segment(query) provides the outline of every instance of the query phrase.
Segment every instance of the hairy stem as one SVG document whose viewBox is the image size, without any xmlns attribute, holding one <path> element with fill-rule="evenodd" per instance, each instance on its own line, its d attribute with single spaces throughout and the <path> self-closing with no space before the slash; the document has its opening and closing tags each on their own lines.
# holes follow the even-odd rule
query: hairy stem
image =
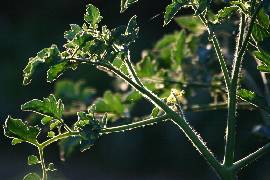
<svg viewBox="0 0 270 180">
<path fill-rule="evenodd" d="M 142 82 L 140 80 L 137 75 L 132 63 L 130 59 L 130 51 L 128 50 L 127 54 L 127 58 L 124 58 L 125 63 L 128 69 L 129 73 L 134 81 L 141 86 L 143 86 Z"/>
<path fill-rule="evenodd" d="M 80 133 L 75 131 L 70 131 L 72 132 L 66 132 L 53 137 L 54 138 L 49 139 L 46 141 L 40 144 L 40 148 L 43 149 L 49 145 L 59 140 L 67 138 L 71 136 L 80 136 Z"/>
<path fill-rule="evenodd" d="M 267 144 L 261 148 L 254 152 L 250 154 L 244 158 L 238 161 L 233 164 L 232 169 L 234 171 L 239 171 L 246 166 L 247 166 L 258 159 L 259 158 L 263 155 L 269 152 L 270 150 L 270 143 Z"/>
<path fill-rule="evenodd" d="M 116 126 L 114 127 L 110 127 L 102 129 L 101 133 L 103 134 L 107 134 L 115 132 L 119 132 L 127 130 L 129 130 L 140 127 L 148 125 L 153 125 L 151 124 L 158 123 L 164 121 L 168 119 L 168 116 L 166 115 L 162 115 L 164 116 L 161 116 L 154 118 L 147 119 L 140 121 L 132 123 L 126 125 Z"/>
<path fill-rule="evenodd" d="M 190 140 L 196 148 L 202 155 L 207 161 L 216 171 L 219 174 L 223 173 L 222 172 L 222 166 L 207 147 L 200 137 L 185 120 L 178 115 L 178 113 L 174 112 L 167 104 L 157 97 L 157 96 L 147 89 L 139 85 L 124 74 L 120 71 L 116 69 L 111 65 L 106 63 L 96 62 L 90 62 L 92 61 L 86 59 L 85 61 L 95 66 L 101 66 L 103 70 L 104 69 L 113 73 L 120 78 L 124 80 L 138 91 L 148 100 L 156 106 L 160 108 L 165 111 L 169 118 L 173 120 L 173 121 L 184 133 Z"/>
<path fill-rule="evenodd" d="M 42 180 L 47 180 L 47 173 L 46 166 L 44 161 L 43 148 L 38 148 L 40 161 L 41 162 L 42 174 Z"/>
<path fill-rule="evenodd" d="M 251 18 L 248 29 L 248 31 L 243 41 L 243 43 L 240 49 L 238 54 L 235 57 L 232 74 L 232 79 L 230 85 L 228 96 L 228 107 L 229 105 L 228 111 L 226 135 L 226 142 L 224 160 L 224 164 L 229 167 L 233 164 L 234 158 L 235 145 L 236 127 L 236 102 L 237 86 L 241 67 L 241 63 L 247 47 L 249 39 L 251 35 L 252 29 L 256 19 L 256 17 L 258 13 L 261 8 L 261 4 L 260 6 L 258 6 L 255 12 Z M 238 49 L 239 47 L 235 48 Z"/>
<path fill-rule="evenodd" d="M 199 15 L 199 17 L 200 19 L 207 29 L 209 36 L 212 42 L 218 59 L 222 72 L 224 76 L 225 85 L 226 85 L 227 92 L 229 91 L 229 87 L 230 79 L 228 69 L 224 58 L 220 46 L 219 42 L 216 36 L 214 31 L 213 31 L 211 27 L 208 23 L 207 20 L 202 16 L 204 15 Z"/>
</svg>

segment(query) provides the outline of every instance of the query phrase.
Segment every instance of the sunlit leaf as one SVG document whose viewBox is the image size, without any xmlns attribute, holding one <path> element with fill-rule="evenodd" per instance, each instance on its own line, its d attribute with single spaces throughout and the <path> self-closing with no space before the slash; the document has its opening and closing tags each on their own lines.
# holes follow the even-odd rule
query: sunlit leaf
<svg viewBox="0 0 270 180">
<path fill-rule="evenodd" d="M 50 48 L 46 48 L 37 53 L 37 56 L 35 57 L 30 58 L 28 63 L 24 70 L 23 71 L 23 78 L 24 76 L 23 84 L 26 85 L 30 83 L 32 79 L 32 76 L 36 69 L 39 65 L 45 63 L 48 65 L 53 65 L 60 61 L 61 61 L 61 55 L 59 50 L 56 45 L 52 45 Z"/>
<path fill-rule="evenodd" d="M 106 91 L 103 96 L 103 98 L 99 98 L 94 102 L 96 110 L 95 108 L 96 113 L 97 112 L 103 113 L 108 112 L 114 113 L 118 115 L 122 115 L 124 112 L 124 106 L 121 101 L 121 97 L 117 94 L 114 94 L 110 91 Z"/>
<path fill-rule="evenodd" d="M 80 146 L 80 150 L 83 151 L 84 151 L 88 149 L 92 146 L 93 146 L 96 141 L 99 137 L 100 136 L 101 126 L 99 121 L 95 119 L 93 115 L 92 114 L 88 114 L 84 112 L 78 112 L 78 120 L 75 124 L 75 128 L 78 129 L 79 129 L 81 137 Z"/>
<path fill-rule="evenodd" d="M 64 105 L 60 99 L 58 100 L 56 100 L 55 96 L 51 94 L 48 98 L 43 98 L 43 100 L 34 99 L 28 102 L 27 102 L 21 106 L 21 109 L 25 111 L 30 111 L 38 113 L 43 115 L 52 117 L 57 119 L 61 119 L 64 109 Z"/>
<path fill-rule="evenodd" d="M 181 65 L 182 61 L 184 57 L 185 45 L 186 36 L 185 31 L 181 31 L 178 36 L 178 38 L 174 47 L 171 54 L 172 56 L 172 60 L 175 62 L 176 66 L 179 65 Z"/>
<path fill-rule="evenodd" d="M 252 36 L 253 36 L 255 40 L 259 42 L 264 40 L 265 38 L 270 37 L 270 33 L 268 29 L 264 28 L 261 24 L 255 23 L 252 30 Z"/>
<path fill-rule="evenodd" d="M 25 175 L 23 179 L 24 180 L 41 180 L 40 176 L 35 173 L 30 173 L 26 175 Z"/>
<path fill-rule="evenodd" d="M 268 112 L 269 114 L 270 112 L 270 107 L 268 106 L 266 101 L 264 97 L 258 95 L 254 92 L 244 89 L 239 89 L 237 94 L 242 100 L 246 101 L 251 104 L 255 105 L 255 106 L 260 108 Z"/>
<path fill-rule="evenodd" d="M 37 156 L 33 155 L 29 155 L 31 156 L 28 156 L 28 165 L 35 165 L 40 163 L 40 162 Z"/>
<path fill-rule="evenodd" d="M 54 165 L 53 163 L 49 163 L 47 169 L 49 171 L 56 171 L 57 170 Z"/>
<path fill-rule="evenodd" d="M 30 126 L 26 124 L 20 119 L 14 119 L 11 117 L 9 115 L 5 122 L 4 129 L 4 135 L 10 138 L 14 138 L 17 140 L 11 144 L 15 144 L 19 142 L 17 139 L 19 139 L 22 141 L 24 141 L 32 143 L 37 143 L 37 136 L 38 136 L 40 132 L 40 128 L 36 127 Z"/>
<path fill-rule="evenodd" d="M 218 11 L 218 12 L 214 17 L 214 23 L 219 23 L 223 20 L 229 18 L 233 13 L 237 11 L 238 7 L 236 6 L 228 6 L 230 7 L 226 7 Z"/>
<path fill-rule="evenodd" d="M 177 12 L 181 9 L 186 1 L 184 0 L 173 0 L 173 2 L 166 7 L 164 17 L 164 26 L 168 24 L 174 17 Z"/>
<path fill-rule="evenodd" d="M 100 17 L 100 14 L 99 9 L 94 6 L 95 5 L 90 4 L 88 5 L 87 6 L 86 12 L 84 16 L 84 20 L 90 25 L 92 26 L 90 27 L 97 28 L 98 23 L 101 21 L 102 17 L 101 15 Z"/>
<path fill-rule="evenodd" d="M 205 27 L 201 21 L 197 16 L 180 16 L 175 19 L 176 23 L 183 28 L 185 28 L 190 31 L 198 35 L 200 35 L 205 32 L 206 28 Z"/>
<path fill-rule="evenodd" d="M 121 0 L 121 8 L 120 12 L 122 13 L 126 10 L 133 4 L 139 1 L 137 0 Z"/>
</svg>

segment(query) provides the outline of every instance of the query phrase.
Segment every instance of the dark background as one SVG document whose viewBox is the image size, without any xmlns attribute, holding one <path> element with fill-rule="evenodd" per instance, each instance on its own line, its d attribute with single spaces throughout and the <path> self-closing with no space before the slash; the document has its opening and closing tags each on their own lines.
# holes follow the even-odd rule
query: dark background
<svg viewBox="0 0 270 180">
<path fill-rule="evenodd" d="M 128 132 L 109 135 L 102 137 L 92 149 L 83 153 L 77 152 L 63 163 L 59 160 L 58 149 L 56 145 L 46 150 L 46 162 L 54 162 L 59 170 L 55 174 L 55 179 L 148 179 L 213 180 L 217 179 L 215 174 L 182 133 L 172 123 L 168 122 L 157 125 L 134 130 Z M 60 46 L 64 43 L 63 32 L 69 28 L 69 23 L 82 24 L 83 16 L 86 4 L 90 2 L 81 0 L 76 1 L 70 0 L 54 0 L 38 1 L 34 0 L 22 1 L 9 0 L 1 2 L 0 9 L 0 103 L 0 120 L 2 125 L 8 114 L 21 119 L 28 114 L 20 111 L 20 105 L 31 98 L 39 98 L 48 96 L 53 90 L 53 84 L 46 84 L 44 72 L 36 73 L 31 85 L 22 87 L 22 71 L 28 59 L 41 49 L 54 43 Z M 169 3 L 165 1 L 146 1 L 140 2 L 123 14 L 120 14 L 120 1 L 113 0 L 90 1 L 100 8 L 103 18 L 103 23 L 111 27 L 126 24 L 132 15 L 137 14 L 141 29 L 139 38 L 133 48 L 132 55 L 134 60 L 138 59 L 142 49 L 151 48 L 155 42 L 164 34 L 179 29 L 174 22 L 164 28 L 162 27 L 163 19 L 160 13 L 164 11 L 165 5 Z M 9 139 L 5 138 L 1 129 L 0 142 L 0 179 L 20 179 L 28 172 L 33 170 L 39 172 L 39 167 L 28 167 L 27 162 L 27 156 L 35 151 L 30 145 L 23 144 L 12 147 Z M 222 161 L 223 151 L 226 111 L 217 111 L 209 113 L 196 113 L 188 114 L 188 118 L 205 140 L 216 155 Z M 256 139 L 251 133 L 252 128 L 258 121 L 260 115 L 256 112 L 243 112 L 238 113 L 239 121 L 236 157 L 242 157 L 253 151 L 265 143 Z M 102 92 L 106 89 L 111 87 L 111 78 L 88 67 L 82 67 L 78 71 L 65 74 L 62 78 L 69 78 L 75 80 L 84 80 L 91 86 Z M 242 172 L 240 180 L 266 180 L 270 179 L 269 169 L 270 165 L 270 159 L 269 154 Z"/>
</svg>

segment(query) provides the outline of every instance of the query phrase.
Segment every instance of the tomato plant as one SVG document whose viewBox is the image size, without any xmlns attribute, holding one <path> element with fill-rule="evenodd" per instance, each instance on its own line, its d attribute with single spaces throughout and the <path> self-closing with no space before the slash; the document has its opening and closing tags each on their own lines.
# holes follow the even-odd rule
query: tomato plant
<svg viewBox="0 0 270 180">
<path fill-rule="evenodd" d="M 130 130 L 148 125 L 164 122 L 172 122 L 179 128 L 212 168 L 220 179 L 229 180 L 237 179 L 238 173 L 270 150 L 269 143 L 249 155 L 238 160 L 235 154 L 237 115 L 237 108 L 243 108 L 248 109 L 257 108 L 268 115 L 262 117 L 265 122 L 254 129 L 256 133 L 269 139 L 269 124 L 270 102 L 269 77 L 270 67 L 270 53 L 265 50 L 262 44 L 268 41 L 270 34 L 269 30 L 268 1 L 252 0 L 248 1 L 240 0 L 223 2 L 223 8 L 215 12 L 211 7 L 216 3 L 209 0 L 174 0 L 165 8 L 164 19 L 164 27 L 174 19 L 182 29 L 166 35 L 156 43 L 153 49 L 144 51 L 141 60 L 135 64 L 131 61 L 130 45 L 134 43 L 139 33 L 136 16 L 131 17 L 126 26 L 121 26 L 111 29 L 105 25 L 101 25 L 102 17 L 98 8 L 91 4 L 86 7 L 83 25 L 70 24 L 70 30 L 64 32 L 65 43 L 61 49 L 56 45 L 43 49 L 34 56 L 30 58 L 23 72 L 23 85 L 31 83 L 32 77 L 39 66 L 47 67 L 47 82 L 57 81 L 62 74 L 70 70 L 76 70 L 82 65 L 97 69 L 117 78 L 118 92 L 106 91 L 102 96 L 90 103 L 86 100 L 95 94 L 95 90 L 86 86 L 81 82 L 76 83 L 66 80 L 57 82 L 55 92 L 42 100 L 34 99 L 27 102 L 21 106 L 21 110 L 34 113 L 32 121 L 25 121 L 8 116 L 4 125 L 4 132 L 5 136 L 12 139 L 12 145 L 23 143 L 28 143 L 36 147 L 38 155 L 28 155 L 28 165 L 41 165 L 42 175 L 33 172 L 26 175 L 23 179 L 39 179 L 46 180 L 49 172 L 56 170 L 53 163 L 46 163 L 44 157 L 44 149 L 48 147 L 53 143 L 58 142 L 63 159 L 76 148 L 84 151 L 92 147 L 98 139 L 107 134 Z M 208 147 L 199 134 L 190 125 L 185 115 L 185 111 L 205 111 L 211 109 L 228 109 L 225 142 L 225 151 L 223 161 L 218 160 Z M 264 92 L 259 94 L 245 88 L 245 83 L 241 81 L 248 72 L 243 72 L 242 63 L 247 52 L 252 54 L 263 82 Z M 221 46 L 219 35 L 223 32 L 221 26 L 227 23 L 238 22 L 237 34 L 229 34 L 235 41 L 234 56 L 226 57 Z M 152 103 L 153 107 L 152 113 L 143 118 L 130 116 L 130 110 L 143 98 Z M 202 88 L 207 89 L 213 102 L 204 104 L 192 104 L 189 97 L 200 92 Z M 138 0 L 121 0 L 121 13 L 125 11 Z M 190 9 L 195 13 L 189 15 L 174 17 L 180 10 L 185 8 Z M 211 64 L 216 58 L 220 67 L 220 71 L 211 70 Z M 72 122 L 66 122 L 65 116 L 77 114 L 77 119 Z M 202 47 L 198 45 L 206 36 L 209 42 Z M 123 125 L 114 125 L 120 119 L 128 119 Z M 211 63 L 203 63 L 211 59 Z"/>
</svg>

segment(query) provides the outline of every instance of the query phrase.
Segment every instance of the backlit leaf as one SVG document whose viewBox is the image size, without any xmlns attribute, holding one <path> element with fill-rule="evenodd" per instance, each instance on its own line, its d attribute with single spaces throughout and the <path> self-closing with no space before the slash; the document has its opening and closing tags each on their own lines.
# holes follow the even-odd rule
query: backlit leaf
<svg viewBox="0 0 270 180">
<path fill-rule="evenodd" d="M 185 0 L 173 0 L 173 2 L 166 7 L 164 17 L 164 26 L 168 24 L 173 18 L 178 11 L 182 8 L 185 2 Z"/>
<path fill-rule="evenodd" d="M 84 16 L 84 20 L 90 25 L 92 26 L 90 27 L 97 28 L 98 23 L 101 21 L 102 17 L 101 15 L 100 17 L 100 14 L 99 9 L 94 6 L 95 5 L 90 4 L 88 5 L 87 6 L 86 12 Z"/>
<path fill-rule="evenodd" d="M 256 106 L 257 107 L 258 107 L 268 112 L 269 114 L 270 112 L 270 107 L 268 106 L 266 101 L 264 97 L 258 95 L 254 92 L 244 89 L 241 89 L 239 90 L 237 95 L 240 96 L 241 99 Z"/>
<path fill-rule="evenodd" d="M 121 8 L 120 12 L 122 13 L 126 10 L 133 4 L 139 1 L 137 0 L 121 0 Z"/>
<path fill-rule="evenodd" d="M 24 176 L 23 180 L 41 180 L 40 176 L 35 173 L 31 173 L 27 174 L 26 176 Z"/>
<path fill-rule="evenodd" d="M 33 155 L 29 155 L 31 156 L 28 156 L 28 165 L 33 165 L 41 163 L 40 162 L 37 156 Z"/>
<path fill-rule="evenodd" d="M 40 132 L 40 128 L 36 127 L 30 126 L 26 124 L 20 119 L 14 119 L 11 117 L 9 115 L 5 122 L 4 129 L 4 135 L 10 138 L 15 138 L 17 142 L 16 143 L 14 142 L 11 144 L 18 143 L 17 139 L 19 139 L 22 141 L 24 141 L 32 143 L 37 143 L 37 136 L 38 136 Z"/>
<path fill-rule="evenodd" d="M 34 99 L 28 102 L 27 102 L 21 106 L 21 109 L 25 111 L 30 111 L 38 113 L 43 115 L 52 117 L 57 119 L 61 119 L 64 109 L 64 105 L 61 100 L 62 99 L 56 100 L 55 96 L 51 94 L 48 98 L 43 98 L 43 100 Z"/>
</svg>

